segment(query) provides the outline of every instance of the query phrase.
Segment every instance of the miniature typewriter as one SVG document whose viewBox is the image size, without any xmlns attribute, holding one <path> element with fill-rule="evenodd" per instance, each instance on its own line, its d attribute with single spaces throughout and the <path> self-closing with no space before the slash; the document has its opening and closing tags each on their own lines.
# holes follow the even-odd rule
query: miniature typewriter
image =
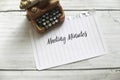
<svg viewBox="0 0 120 80">
<path fill-rule="evenodd" d="M 40 32 L 44 32 L 48 30 L 53 27 L 54 27 L 58 24 L 62 24 L 60 23 L 64 22 L 65 17 L 64 12 L 58 0 L 21 0 L 20 7 L 22 9 L 28 10 L 27 11 L 27 16 L 28 18 L 31 22 L 36 30 Z"/>
</svg>

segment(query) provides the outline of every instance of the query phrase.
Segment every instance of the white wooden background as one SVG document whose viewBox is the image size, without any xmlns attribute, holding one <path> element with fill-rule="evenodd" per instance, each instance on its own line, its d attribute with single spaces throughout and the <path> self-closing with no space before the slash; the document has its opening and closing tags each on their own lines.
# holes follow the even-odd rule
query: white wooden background
<svg viewBox="0 0 120 80">
<path fill-rule="evenodd" d="M 29 28 L 32 27 L 28 21 L 25 16 L 25 12 L 20 10 L 19 8 L 19 4 L 20 0 L 0 0 L 0 80 L 41 80 L 39 79 L 46 80 L 67 80 L 65 79 L 74 80 L 120 80 L 120 0 L 60 0 L 61 3 L 65 11 L 66 16 L 72 16 L 79 13 L 83 11 L 94 11 L 95 13 L 95 17 L 97 17 L 100 23 L 101 28 L 103 31 L 104 38 L 108 48 L 109 54 L 99 57 L 74 63 L 50 69 L 42 71 L 37 71 L 35 67 L 35 64 L 32 49 L 29 33 Z M 18 27 L 20 31 L 17 31 Z M 16 29 L 16 31 L 12 31 L 15 30 Z"/>
</svg>

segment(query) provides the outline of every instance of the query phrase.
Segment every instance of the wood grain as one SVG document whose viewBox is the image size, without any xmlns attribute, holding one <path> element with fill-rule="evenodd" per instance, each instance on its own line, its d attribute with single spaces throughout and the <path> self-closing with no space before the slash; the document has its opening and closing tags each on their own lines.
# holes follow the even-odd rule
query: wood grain
<svg viewBox="0 0 120 80">
<path fill-rule="evenodd" d="M 120 59 L 120 0 L 60 0 L 61 3 L 65 11 L 66 10 L 66 16 L 72 16 L 81 13 L 81 11 L 86 11 L 86 10 L 95 12 L 95 16 L 99 22 L 101 28 L 103 32 L 103 36 L 107 45 L 109 53 L 109 54 L 95 58 L 74 63 L 71 64 L 58 67 L 43 71 L 36 71 L 34 59 L 32 49 L 31 43 L 29 35 L 29 29 L 32 27 L 28 21 L 25 16 L 25 12 L 24 11 L 20 12 L 19 6 L 20 0 L 0 0 L 0 80 L 41 80 L 39 79 L 46 80 L 57 80 L 55 79 L 62 80 L 67 80 L 65 79 L 74 80 L 119 80 L 120 78 L 120 63 L 119 65 Z M 16 29 L 21 29 L 18 31 L 13 31 Z M 1 41 L 3 42 L 5 43 L 1 43 Z M 12 45 L 14 46 L 9 46 Z M 5 46 L 7 47 L 2 47 Z"/>
<path fill-rule="evenodd" d="M 120 0 L 60 0 L 60 1 L 62 5 L 65 10 L 87 10 L 91 9 L 104 10 L 120 10 Z M 15 10 L 21 10 L 19 8 L 20 0 L 0 0 L 0 11 L 4 11 Z"/>
<path fill-rule="evenodd" d="M 15 13 L 17 12 L 13 13 L 0 13 L 0 65 L 1 63 L 0 68 L 5 68 L 3 69 L 10 68 L 16 68 L 14 69 L 22 68 L 26 69 L 27 68 L 33 68 L 35 64 L 34 63 L 32 51 L 31 41 L 29 35 L 29 31 L 30 25 L 28 21 L 27 21 L 25 16 L 23 14 L 19 13 Z"/>
<path fill-rule="evenodd" d="M 35 71 L 13 71 L 15 72 L 11 71 L 0 71 L 0 80 L 41 80 L 39 79 L 46 80 L 119 80 L 120 78 L 120 71 L 118 70 L 93 70 L 89 71 L 39 71 L 41 72 Z"/>
<path fill-rule="evenodd" d="M 32 27 L 28 21 L 25 17 L 25 13 L 23 12 L 8 12 L 4 13 L 0 13 L 0 19 L 1 17 L 0 23 L 1 21 L 0 26 L 1 30 L 0 31 L 1 32 L 0 36 L 1 36 L 0 40 L 3 40 L 3 38 L 7 40 L 12 39 L 12 40 L 4 44 L 8 47 L 5 48 L 5 50 L 3 46 L 0 46 L 0 64 L 0 69 L 36 69 L 35 66 L 32 49 L 29 33 L 29 28 L 31 28 Z M 83 61 L 77 62 L 72 64 L 66 65 L 60 67 L 54 68 L 52 69 L 86 69 L 103 68 L 119 68 L 120 66 L 119 62 L 120 62 L 120 41 L 120 26 L 119 28 L 120 24 L 120 12 L 118 11 L 108 11 L 100 12 L 99 11 L 94 13 L 96 18 L 99 20 L 100 24 L 100 26 L 103 32 L 103 36 L 107 44 L 108 50 L 109 50 L 109 54 L 99 57 Z M 66 11 L 66 16 L 73 16 L 82 12 L 78 11 Z M 9 29 L 4 31 L 9 31 L 9 33 L 12 33 L 12 30 L 16 29 L 16 31 L 14 33 L 16 32 L 17 34 L 15 34 L 11 35 L 7 33 L 3 32 L 2 28 L 3 29 L 7 29 L 7 28 Z M 18 30 L 18 32 L 17 31 L 17 27 L 18 28 L 22 29 L 20 30 Z M 22 35 L 17 36 L 18 33 L 19 35 L 20 33 Z M 12 47 L 9 45 L 13 44 L 13 46 Z M 0 45 L 3 45 L 3 43 L 0 43 Z M 15 41 L 14 38 L 14 37 L 16 37 Z"/>
</svg>

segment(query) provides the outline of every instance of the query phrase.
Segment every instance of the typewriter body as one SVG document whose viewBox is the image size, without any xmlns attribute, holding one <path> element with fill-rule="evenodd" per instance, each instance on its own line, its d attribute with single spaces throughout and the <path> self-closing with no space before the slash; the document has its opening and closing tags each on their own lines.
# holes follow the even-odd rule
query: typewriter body
<svg viewBox="0 0 120 80">
<path fill-rule="evenodd" d="M 30 20 L 34 27 L 38 32 L 44 32 L 50 29 L 51 28 L 56 27 L 58 23 L 59 24 L 63 24 L 61 23 L 64 22 L 65 17 L 64 12 L 58 0 L 21 0 L 21 3 L 20 8 L 23 9 L 27 10 L 27 16 L 29 20 Z"/>
</svg>

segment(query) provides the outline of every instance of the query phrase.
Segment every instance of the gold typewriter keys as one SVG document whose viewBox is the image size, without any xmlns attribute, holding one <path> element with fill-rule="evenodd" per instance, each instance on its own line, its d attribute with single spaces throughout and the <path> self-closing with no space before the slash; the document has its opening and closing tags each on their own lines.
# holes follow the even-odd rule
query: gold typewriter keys
<svg viewBox="0 0 120 80">
<path fill-rule="evenodd" d="M 33 25 L 36 30 L 40 32 L 44 32 L 48 30 L 53 27 L 54 27 L 58 24 L 62 24 L 60 23 L 64 22 L 65 17 L 64 12 L 58 0 L 21 0 L 20 8 L 23 9 L 27 10 L 27 16 Z"/>
</svg>

